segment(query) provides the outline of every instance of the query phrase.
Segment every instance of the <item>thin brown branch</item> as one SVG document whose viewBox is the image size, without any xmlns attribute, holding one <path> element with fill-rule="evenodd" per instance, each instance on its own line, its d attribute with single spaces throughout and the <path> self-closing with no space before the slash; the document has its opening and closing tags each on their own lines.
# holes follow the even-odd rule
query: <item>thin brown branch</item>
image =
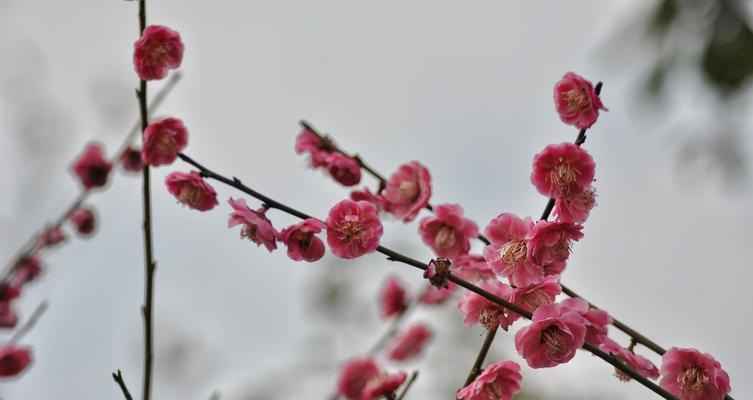
<svg viewBox="0 0 753 400">
<path fill-rule="evenodd" d="M 144 215 L 143 224 L 145 275 L 145 298 L 142 310 L 144 321 L 144 355 L 143 400 L 149 400 L 151 395 L 153 360 L 153 320 L 154 276 L 156 265 L 153 254 L 152 216 L 151 201 L 150 167 L 145 164 L 143 168 L 143 211 Z M 141 78 L 137 93 L 141 117 L 142 143 L 148 123 L 147 82 Z M 139 26 L 141 36 L 146 28 L 146 0 L 139 0 Z"/>
<path fill-rule="evenodd" d="M 255 198 L 266 205 L 268 209 L 276 209 L 301 219 L 314 218 L 309 215 L 275 200 L 245 185 L 237 177 L 228 178 L 213 171 L 186 155 L 181 153 L 178 158 L 197 168 L 202 176 L 225 184 Z M 649 389 L 666 399 L 674 400 L 678 399 L 656 384 L 625 365 L 614 357 L 601 351 L 593 346 L 586 344 L 583 348 L 606 361 Z M 532 313 L 489 292 L 469 282 L 454 275 L 450 274 L 448 280 L 483 297 L 487 300 L 499 306 L 519 314 L 530 321 Z M 424 271 L 428 268 L 427 264 L 383 246 L 378 246 L 376 251 L 386 256 L 388 260 L 405 264 Z"/>
<path fill-rule="evenodd" d="M 120 370 L 117 370 L 117 373 L 112 373 L 112 376 L 115 381 L 119 386 L 126 400 L 133 400 L 133 398 L 128 389 L 121 372 Z"/>
<path fill-rule="evenodd" d="M 418 370 L 412 372 L 407 382 L 400 393 L 397 397 L 396 400 L 403 400 L 410 389 L 417 379 L 419 374 Z"/>
</svg>

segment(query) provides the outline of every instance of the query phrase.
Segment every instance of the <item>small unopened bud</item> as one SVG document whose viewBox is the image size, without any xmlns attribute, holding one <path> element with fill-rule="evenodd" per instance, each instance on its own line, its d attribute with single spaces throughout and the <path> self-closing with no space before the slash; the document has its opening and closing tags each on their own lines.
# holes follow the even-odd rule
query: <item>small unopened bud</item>
<svg viewBox="0 0 753 400">
<path fill-rule="evenodd" d="M 451 261 L 445 258 L 439 257 L 439 258 L 431 260 L 423 276 L 426 280 L 427 278 L 433 286 L 439 289 L 448 288 L 447 278 L 450 274 L 450 269 Z"/>
</svg>

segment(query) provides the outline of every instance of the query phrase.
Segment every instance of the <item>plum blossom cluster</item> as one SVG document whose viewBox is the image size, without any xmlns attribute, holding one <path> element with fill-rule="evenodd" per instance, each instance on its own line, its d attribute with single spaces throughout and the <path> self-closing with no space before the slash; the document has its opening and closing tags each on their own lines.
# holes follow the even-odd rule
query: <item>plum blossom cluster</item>
<svg viewBox="0 0 753 400">
<path fill-rule="evenodd" d="M 559 280 L 566 267 L 573 243 L 583 238 L 583 226 L 597 202 L 594 186 L 595 163 L 591 155 L 580 146 L 580 141 L 550 145 L 534 156 L 531 181 L 537 191 L 553 202 L 551 222 L 545 217 L 538 221 L 510 213 L 502 213 L 488 224 L 481 239 L 488 241 L 482 255 L 470 254 L 471 240 L 479 234 L 477 224 L 464 217 L 462 208 L 455 204 L 429 205 L 431 191 L 430 172 L 416 161 L 402 165 L 375 193 L 366 188 L 351 192 L 351 199 L 371 202 L 381 213 L 390 213 L 406 222 L 413 220 L 424 207 L 435 213 L 420 220 L 419 232 L 424 242 L 439 256 L 452 261 L 452 273 L 477 284 L 483 289 L 532 313 L 532 323 L 517 332 L 515 340 L 517 350 L 531 368 L 551 367 L 569 361 L 585 343 L 599 347 L 650 380 L 660 377 L 658 368 L 649 360 L 620 345 L 606 335 L 612 319 L 605 311 L 593 309 L 583 300 L 576 298 L 554 303 L 562 289 Z M 570 71 L 556 84 L 554 89 L 555 107 L 563 122 L 581 129 L 581 135 L 597 121 L 600 111 L 606 111 L 592 83 Z M 711 368 L 698 366 L 685 369 L 685 374 L 675 380 L 683 389 L 672 388 L 665 377 L 660 385 L 682 399 L 721 399 L 729 390 L 725 374 L 718 374 Z M 470 291 L 465 293 L 457 304 L 467 325 L 478 323 L 491 330 L 500 327 L 506 330 L 521 316 Z M 390 280 L 382 292 L 381 301 L 385 316 L 400 315 L 405 309 L 405 292 L 395 280 Z M 438 288 L 431 288 L 418 298 L 428 304 L 444 301 L 455 287 L 449 287 L 440 296 Z M 489 377 L 484 376 L 458 393 L 458 398 L 476 398 L 472 389 Z M 299 145 L 304 137 L 313 142 L 323 139 L 308 127 L 299 136 Z M 315 148 L 330 153 L 338 153 L 338 149 L 328 137 L 324 143 Z M 437 276 L 430 264 L 425 277 L 434 280 Z M 312 152 L 312 164 L 324 158 Z M 618 371 L 617 377 L 625 381 L 630 378 Z M 494 391 L 492 398 L 506 398 Z M 701 387 L 710 382 L 714 390 Z M 704 397 L 704 389 L 715 394 Z"/>
<path fill-rule="evenodd" d="M 424 276 L 430 283 L 422 293 L 412 296 L 397 278 L 388 278 L 379 295 L 381 314 L 386 318 L 400 319 L 412 304 L 440 304 L 446 301 L 457 287 L 447 278 L 460 276 L 477 289 L 463 293 L 457 305 L 466 325 L 479 324 L 494 333 L 499 327 L 506 331 L 519 320 L 530 319 L 530 324 L 518 329 L 515 335 L 516 350 L 530 368 L 549 368 L 568 362 L 581 347 L 599 348 L 632 371 L 649 379 L 661 378 L 660 385 L 682 400 L 709 400 L 722 398 L 730 391 L 728 377 L 714 359 L 695 350 L 673 348 L 665 354 L 661 369 L 629 347 L 623 347 L 607 335 L 613 321 L 609 314 L 576 297 L 556 302 L 563 289 L 559 282 L 566 269 L 574 243 L 584 238 L 583 227 L 595 205 L 595 161 L 582 146 L 585 129 L 593 125 L 603 107 L 591 82 L 569 72 L 555 87 L 556 107 L 563 121 L 582 128 L 577 142 L 548 145 L 533 157 L 531 182 L 537 191 L 548 199 L 549 204 L 540 221 L 505 211 L 489 221 L 481 236 L 478 224 L 466 217 L 461 205 L 450 203 L 431 205 L 431 175 L 426 167 L 415 161 L 403 164 L 374 191 L 364 188 L 351 192 L 350 197 L 335 204 L 324 221 L 308 218 L 252 191 L 246 191 L 263 203 L 253 210 L 243 199 L 228 199 L 232 209 L 227 227 L 240 227 L 240 236 L 272 252 L 282 243 L 292 260 L 313 262 L 323 257 L 327 246 L 336 257 L 352 259 L 377 251 L 391 255 L 391 250 L 379 247 L 383 232 L 382 217 L 389 214 L 406 223 L 415 220 L 423 209 L 431 212 L 419 220 L 418 232 L 422 240 L 438 256 L 426 267 Z M 357 157 L 347 156 L 331 139 L 320 135 L 306 124 L 296 141 L 296 152 L 309 154 L 314 168 L 326 168 L 336 181 L 348 186 L 361 182 L 361 168 L 380 178 Z M 348 399 L 391 398 L 405 379 L 405 373 L 384 373 L 369 357 L 348 362 L 342 367 L 337 386 L 338 393 Z M 459 399 L 509 399 L 519 392 L 521 383 L 520 367 L 513 360 L 490 365 L 456 393 Z M 171 173 L 166 182 L 169 191 L 182 203 L 193 209 L 208 211 L 217 204 L 217 194 L 204 178 L 211 177 L 229 184 L 229 180 L 188 161 L 200 169 L 189 174 Z M 419 323 L 399 332 L 388 348 L 387 359 L 400 363 L 421 354 L 434 335 L 426 324 Z M 272 207 L 306 219 L 279 231 L 266 215 Z M 481 254 L 471 252 L 474 238 L 486 243 Z M 625 381 L 630 377 L 618 372 L 617 377 Z M 489 301 L 489 294 L 503 301 Z"/>
</svg>

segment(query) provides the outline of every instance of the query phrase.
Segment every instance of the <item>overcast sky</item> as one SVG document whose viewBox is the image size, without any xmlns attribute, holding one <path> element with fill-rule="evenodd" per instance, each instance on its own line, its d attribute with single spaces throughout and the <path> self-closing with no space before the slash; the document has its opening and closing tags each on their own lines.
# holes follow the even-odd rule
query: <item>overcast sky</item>
<svg viewBox="0 0 753 400">
<path fill-rule="evenodd" d="M 658 117 L 637 97 L 643 52 L 611 47 L 649 3 L 588 1 L 555 2 L 447 1 L 280 0 L 149 2 L 148 21 L 178 29 L 186 46 L 182 81 L 159 111 L 183 119 L 191 132 L 187 153 L 219 171 L 240 177 L 246 184 L 319 217 L 348 192 L 306 165 L 293 151 L 298 119 L 305 118 L 387 174 L 407 160 L 421 160 L 433 173 L 434 203 L 458 202 L 481 227 L 501 212 L 538 216 L 546 202 L 529 183 L 531 157 L 548 144 L 573 140 L 577 132 L 559 121 L 552 102 L 552 87 L 563 73 L 571 70 L 605 84 L 602 99 L 609 109 L 594 127 L 585 145 L 597 162 L 598 203 L 562 279 L 567 285 L 664 346 L 696 347 L 715 356 L 731 376 L 733 394 L 739 399 L 753 397 L 750 292 L 753 195 L 747 181 L 731 190 L 712 175 L 686 171 L 677 161 L 676 137 L 667 132 L 705 115 L 708 122 L 692 128 L 716 127 L 705 89 L 692 76 L 671 95 L 668 111 Z M 156 306 L 157 345 L 155 398 L 206 399 L 216 389 L 228 400 L 259 398 L 323 398 L 333 385 L 337 363 L 363 349 L 379 328 L 371 299 L 386 274 L 398 274 L 414 288 L 422 284 L 420 274 L 372 255 L 345 264 L 329 254 L 321 264 L 295 264 L 281 251 L 271 254 L 238 238 L 238 231 L 226 229 L 227 198 L 239 194 L 217 185 L 221 205 L 206 214 L 179 207 L 160 183 L 168 172 L 189 169 L 178 163 L 154 170 L 155 253 L 158 262 Z M 0 0 L 0 176 L 6 184 L 0 202 L 0 252 L 4 263 L 28 236 L 76 195 L 77 185 L 69 171 L 70 162 L 88 140 L 100 140 L 111 153 L 136 119 L 136 80 L 131 61 L 132 44 L 137 37 L 137 3 L 119 0 L 78 2 Z M 143 274 L 139 177 L 117 174 L 107 189 L 90 198 L 102 221 L 95 238 L 74 241 L 44 257 L 49 273 L 26 291 L 18 306 L 23 319 L 43 298 L 50 301 L 49 311 L 23 342 L 33 346 L 35 363 L 20 379 L 0 382 L 0 396 L 7 399 L 119 399 L 121 395 L 108 374 L 120 367 L 134 392 L 140 392 Z M 525 385 L 545 399 L 574 398 L 646 399 L 652 396 L 637 383 L 618 383 L 608 365 L 584 353 L 568 365 L 546 370 L 525 369 Z M 461 382 L 482 339 L 479 327 L 464 329 L 453 303 L 446 310 L 416 316 L 436 322 L 437 344 L 461 334 L 473 345 L 455 353 L 437 345 L 411 368 L 434 363 L 458 366 L 448 379 Z M 330 320 L 311 316 L 311 286 L 344 277 L 354 284 L 362 306 Z M 383 243 L 424 259 L 431 257 L 412 226 L 386 222 Z M 421 376 L 412 397 L 429 398 L 437 379 Z M 512 350 L 512 333 L 499 335 L 494 347 L 524 365 Z M 374 327 L 370 334 L 354 334 L 353 324 Z M 284 226 L 293 220 L 274 213 L 275 225 Z"/>
</svg>

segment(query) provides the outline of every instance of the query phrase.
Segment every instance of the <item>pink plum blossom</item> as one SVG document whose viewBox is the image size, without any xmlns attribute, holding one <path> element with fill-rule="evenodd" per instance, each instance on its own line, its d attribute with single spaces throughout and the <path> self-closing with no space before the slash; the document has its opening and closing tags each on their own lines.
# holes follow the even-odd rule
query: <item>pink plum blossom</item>
<svg viewBox="0 0 753 400">
<path fill-rule="evenodd" d="M 175 69 L 179 68 L 183 57 L 184 49 L 179 33 L 165 26 L 151 25 L 146 27 L 139 40 L 135 42 L 134 47 L 133 63 L 136 71 L 141 80 L 149 81 L 163 79 L 167 74 L 169 69 Z"/>
<path fill-rule="evenodd" d="M 20 293 L 19 288 L 15 286 L 5 282 L 0 282 L 0 302 L 8 302 L 13 300 L 19 297 Z"/>
<path fill-rule="evenodd" d="M 418 301 L 422 304 L 427 305 L 438 305 L 442 304 L 452 296 L 456 290 L 458 286 L 450 281 L 447 288 L 437 288 L 431 285 L 427 285 L 426 289 L 422 293 L 419 297 Z"/>
<path fill-rule="evenodd" d="M 603 351 L 613 355 L 623 363 L 643 376 L 651 379 L 655 379 L 659 377 L 659 370 L 651 361 L 644 357 L 636 354 L 632 351 L 621 346 L 613 340 L 605 336 L 599 348 Z M 615 370 L 615 376 L 622 381 L 630 381 L 631 377 L 619 370 Z"/>
<path fill-rule="evenodd" d="M 295 147 L 296 154 L 300 154 L 309 153 L 311 160 L 311 166 L 314 168 L 324 167 L 328 165 L 329 155 L 333 152 L 334 148 L 329 140 L 324 140 L 315 133 L 304 127 L 297 137 Z"/>
<path fill-rule="evenodd" d="M 457 392 L 457 399 L 470 400 L 512 400 L 515 395 L 521 391 L 521 386 L 522 376 L 520 372 L 520 366 L 514 361 L 507 360 L 499 363 L 488 366 L 474 381 L 464 388 Z"/>
<path fill-rule="evenodd" d="M 408 297 L 405 289 L 398 279 L 394 277 L 389 277 L 385 283 L 380 293 L 381 315 L 386 318 L 401 315 L 408 308 Z"/>
<path fill-rule="evenodd" d="M 375 362 L 369 358 L 351 360 L 343 365 L 337 383 L 337 390 L 338 394 L 352 400 L 361 400 L 363 390 L 369 381 L 379 375 L 379 369 Z"/>
<path fill-rule="evenodd" d="M 530 216 L 523 219 L 512 213 L 502 213 L 491 221 L 485 229 L 485 235 L 492 243 L 484 248 L 484 256 L 493 271 L 499 276 L 508 278 L 513 285 L 520 286 L 525 286 L 543 279 L 544 271 L 542 267 L 529 261 L 527 256 L 529 244 L 527 238 L 534 225 Z"/>
<path fill-rule="evenodd" d="M 379 241 L 383 233 L 383 228 L 378 216 L 376 207 L 365 201 L 357 202 L 347 199 L 334 205 L 329 213 L 327 220 L 327 241 L 333 254 L 341 258 L 350 259 L 375 251 L 379 245 Z"/>
<path fill-rule="evenodd" d="M 142 159 L 141 150 L 133 147 L 129 147 L 124 150 L 119 159 L 124 170 L 130 172 L 141 172 L 144 165 Z"/>
<path fill-rule="evenodd" d="M 465 280 L 472 282 L 478 282 L 495 278 L 495 274 L 482 255 L 468 254 L 457 256 L 451 267 L 452 274 Z"/>
<path fill-rule="evenodd" d="M 9 344 L 7 344 L 0 347 L 0 377 L 11 377 L 19 374 L 26 369 L 31 362 L 31 350 L 26 347 L 19 347 Z"/>
<path fill-rule="evenodd" d="M 423 350 L 426 345 L 431 339 L 433 335 L 432 330 L 425 324 L 421 323 L 417 323 L 398 336 L 393 344 L 388 351 L 387 358 L 394 361 L 405 361 L 413 358 L 419 355 Z"/>
<path fill-rule="evenodd" d="M 361 395 L 361 400 L 370 400 L 384 398 L 393 398 L 395 392 L 405 381 L 407 377 L 407 373 L 401 372 L 392 374 L 383 372 L 378 375 L 370 379 L 366 384 Z"/>
<path fill-rule="evenodd" d="M 435 251 L 438 256 L 447 258 L 453 260 L 459 256 L 468 253 L 470 246 L 470 239 L 478 235 L 478 226 L 472 221 L 463 217 L 463 210 L 458 204 L 442 204 L 434 207 L 434 215 L 425 217 L 420 222 L 419 231 L 424 242 Z"/>
<path fill-rule="evenodd" d="M 534 156 L 531 180 L 539 193 L 548 197 L 558 199 L 579 193 L 592 185 L 595 173 L 595 162 L 585 149 L 571 143 L 550 144 L 539 153 Z"/>
<path fill-rule="evenodd" d="M 309 218 L 300 223 L 291 226 L 283 230 L 279 235 L 279 240 L 286 244 L 288 249 L 287 253 L 290 258 L 296 261 L 304 260 L 308 262 L 314 262 L 322 258 L 325 252 L 325 246 L 322 240 L 316 236 L 326 226 L 323 222 L 313 218 Z"/>
<path fill-rule="evenodd" d="M 386 199 L 381 195 L 372 193 L 368 188 L 364 188 L 360 190 L 355 190 L 350 193 L 350 199 L 357 202 L 360 201 L 366 201 L 372 204 L 376 208 L 379 213 L 387 209 L 388 204 Z"/>
<path fill-rule="evenodd" d="M 335 181 L 345 186 L 354 186 L 361 182 L 361 168 L 358 162 L 354 158 L 345 156 L 339 153 L 331 153 L 326 157 L 327 169 L 328 171 Z"/>
<path fill-rule="evenodd" d="M 586 320 L 577 312 L 563 310 L 557 303 L 540 306 L 534 311 L 531 324 L 519 330 L 515 336 L 515 344 L 518 354 L 525 358 L 530 368 L 549 368 L 567 362 L 574 357 L 578 348 L 582 347 L 585 341 L 586 327 Z"/>
<path fill-rule="evenodd" d="M 729 376 L 722 368 L 720 363 L 707 353 L 702 353 L 698 350 L 672 347 L 663 356 L 660 371 L 662 378 L 660 382 L 660 386 L 682 400 L 722 400 L 731 390 Z"/>
<path fill-rule="evenodd" d="M 571 251 L 571 245 L 573 241 L 577 241 L 583 237 L 582 226 L 577 224 L 561 222 L 550 222 L 542 220 L 537 222 L 528 234 L 527 238 L 528 240 L 527 257 L 529 261 L 538 265 L 545 265 L 567 261 Z"/>
<path fill-rule="evenodd" d="M 571 298 L 560 301 L 560 307 L 563 312 L 570 311 L 575 312 L 584 317 L 587 329 L 585 339 L 586 342 L 594 345 L 600 345 L 607 338 L 608 326 L 612 323 L 612 319 L 606 311 L 592 308 L 591 309 L 587 301 L 580 298 Z"/>
<path fill-rule="evenodd" d="M 69 220 L 73 225 L 78 233 L 81 235 L 87 236 L 93 233 L 95 229 L 96 225 L 96 220 L 94 212 L 92 208 L 79 208 L 74 211 L 70 214 Z"/>
<path fill-rule="evenodd" d="M 589 128 L 595 123 L 598 118 L 600 110 L 607 110 L 603 105 L 591 82 L 572 72 L 568 72 L 556 84 L 554 88 L 554 97 L 556 110 L 563 122 L 581 129 Z"/>
<path fill-rule="evenodd" d="M 391 175 L 387 182 L 385 196 L 389 205 L 389 211 L 405 222 L 410 222 L 418 215 L 419 211 L 427 205 L 432 194 L 431 185 L 431 176 L 428 169 L 416 161 L 414 161 L 401 165 L 396 172 Z"/>
<path fill-rule="evenodd" d="M 18 321 L 18 317 L 14 309 L 13 309 L 10 301 L 0 301 L 0 328 L 11 328 L 15 327 Z"/>
<path fill-rule="evenodd" d="M 227 201 L 234 210 L 230 215 L 228 222 L 228 229 L 238 225 L 242 226 L 240 234 L 241 238 L 247 238 L 258 246 L 264 245 L 267 250 L 271 252 L 277 248 L 276 242 L 278 234 L 265 214 L 266 209 L 262 207 L 260 210 L 256 211 L 250 209 L 244 199 L 236 199 L 231 198 Z"/>
<path fill-rule="evenodd" d="M 471 291 L 465 291 L 462 298 L 458 301 L 458 307 L 463 317 L 463 322 L 468 326 L 478 323 L 491 330 L 498 326 L 507 331 L 508 327 L 520 316 L 511 311 L 498 305 Z M 493 280 L 480 282 L 478 286 L 483 289 L 504 300 L 510 301 L 513 293 L 513 289 L 507 285 L 501 282 Z"/>
<path fill-rule="evenodd" d="M 98 143 L 92 142 L 87 144 L 84 150 L 74 162 L 72 166 L 73 171 L 79 178 L 83 186 L 87 190 L 104 186 L 107 182 L 108 176 L 112 168 L 111 163 L 104 158 L 104 152 L 102 146 Z"/>
<path fill-rule="evenodd" d="M 530 312 L 534 312 L 539 306 L 553 303 L 557 295 L 561 294 L 561 288 L 558 275 L 545 277 L 542 281 L 522 287 L 517 287 L 513 290 L 513 294 L 511 298 L 511 302 Z"/>
<path fill-rule="evenodd" d="M 59 226 L 52 226 L 47 228 L 40 234 L 38 238 L 38 242 L 40 247 L 52 247 L 63 242 L 66 238 L 63 232 Z"/>
<path fill-rule="evenodd" d="M 183 122 L 179 119 L 171 117 L 167 117 L 150 123 L 144 132 L 144 142 L 141 154 L 143 163 L 152 166 L 168 165 L 174 162 L 180 152 L 184 150 L 188 143 L 188 132 Z"/>
<path fill-rule="evenodd" d="M 557 199 L 553 211 L 553 215 L 557 222 L 566 222 L 582 224 L 587 220 L 591 211 L 596 206 L 596 191 L 591 185 L 578 193 L 571 193 L 564 197 Z"/>
<path fill-rule="evenodd" d="M 194 171 L 189 173 L 173 172 L 168 175 L 165 180 L 166 185 L 169 192 L 174 195 L 179 202 L 193 209 L 200 211 L 206 211 L 210 210 L 219 204 L 216 192 L 201 176 L 198 172 Z"/>
<path fill-rule="evenodd" d="M 14 274 L 14 285 L 20 287 L 38 277 L 42 272 L 42 266 L 38 256 L 36 255 L 32 255 L 30 256 L 21 258 L 13 268 Z"/>
</svg>

